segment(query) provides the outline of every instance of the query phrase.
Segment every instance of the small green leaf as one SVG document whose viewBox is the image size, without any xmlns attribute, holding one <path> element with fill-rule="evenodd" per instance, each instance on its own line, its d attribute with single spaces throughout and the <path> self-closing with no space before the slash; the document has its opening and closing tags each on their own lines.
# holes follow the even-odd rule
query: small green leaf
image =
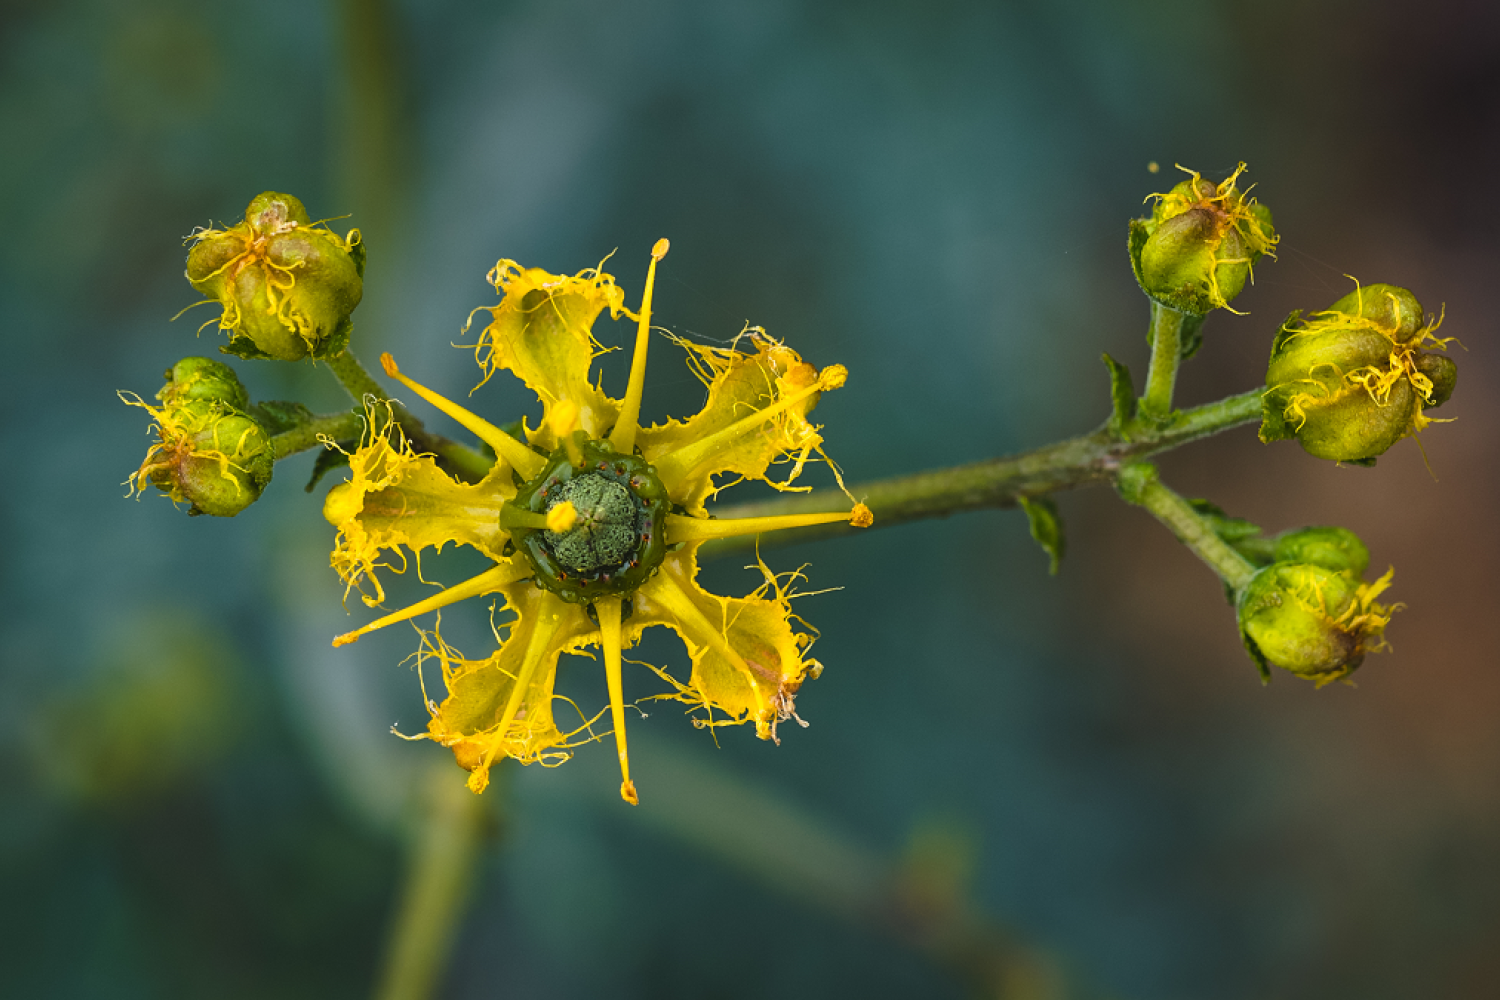
<svg viewBox="0 0 1500 1000">
<path fill-rule="evenodd" d="M 325 448 L 318 452 L 309 482 L 305 488 L 306 492 L 311 493 L 323 477 L 329 472 L 335 469 L 347 466 L 349 462 L 349 456 L 346 450 L 341 449 L 352 450 L 358 446 L 358 441 L 339 442 L 340 448 Z"/>
<path fill-rule="evenodd" d="M 278 434 L 283 433 L 311 420 L 314 414 L 304 405 L 295 401 L 270 400 L 260 402 L 251 408 L 251 415 L 256 417 L 269 434 Z"/>
<path fill-rule="evenodd" d="M 1132 378 L 1127 367 L 1113 358 L 1110 354 L 1104 353 L 1101 357 L 1109 370 L 1111 385 L 1111 395 L 1113 411 L 1112 422 L 1117 431 L 1122 429 L 1135 417 L 1136 401 Z"/>
<path fill-rule="evenodd" d="M 1056 504 L 1050 498 L 1032 498 L 1021 496 L 1018 501 L 1028 518 L 1031 536 L 1051 557 L 1049 573 L 1057 575 L 1066 546 L 1064 528 Z"/>
</svg>

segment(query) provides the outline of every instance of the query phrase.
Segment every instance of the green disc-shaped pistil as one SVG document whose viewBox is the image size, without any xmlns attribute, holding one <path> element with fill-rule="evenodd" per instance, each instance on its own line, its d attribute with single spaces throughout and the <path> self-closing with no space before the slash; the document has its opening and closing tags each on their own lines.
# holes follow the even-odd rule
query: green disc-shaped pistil
<svg viewBox="0 0 1500 1000">
<path fill-rule="evenodd" d="M 559 532 L 513 524 L 505 525 L 514 546 L 533 566 L 535 583 L 569 602 L 587 605 L 602 596 L 628 597 L 658 570 L 666 553 L 664 522 L 672 503 L 654 468 L 640 456 L 617 453 L 607 440 L 587 440 L 581 432 L 574 436 L 580 462 L 575 465 L 565 448 L 558 448 L 535 478 L 521 485 L 510 506 L 543 515 L 567 501 L 573 505 L 577 517 L 569 531 Z"/>
<path fill-rule="evenodd" d="M 548 510 L 564 502 L 572 502 L 577 514 L 575 525 L 567 532 L 545 531 L 545 539 L 561 564 L 579 573 L 588 573 L 622 564 L 633 554 L 639 539 L 637 526 L 638 508 L 626 487 L 600 475 L 591 473 L 571 478 L 549 497 Z"/>
</svg>

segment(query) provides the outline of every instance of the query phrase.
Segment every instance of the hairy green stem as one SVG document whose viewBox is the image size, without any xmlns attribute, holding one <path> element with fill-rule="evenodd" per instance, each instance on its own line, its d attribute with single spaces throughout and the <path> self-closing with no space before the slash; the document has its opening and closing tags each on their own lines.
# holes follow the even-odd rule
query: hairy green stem
<svg viewBox="0 0 1500 1000">
<path fill-rule="evenodd" d="M 367 396 L 389 401 L 394 418 L 417 451 L 434 453 L 464 480 L 477 481 L 483 478 L 496 463 L 493 459 L 474 449 L 427 431 L 421 421 L 409 412 L 404 405 L 390 398 L 389 394 L 368 372 L 350 350 L 324 361 L 355 402 L 361 405 Z"/>
<path fill-rule="evenodd" d="M 1150 340 L 1152 351 L 1145 389 L 1139 405 L 1142 414 L 1154 418 L 1164 417 L 1171 412 L 1175 382 L 1186 338 L 1196 334 L 1196 328 L 1202 324 L 1202 317 L 1190 316 L 1152 300 L 1150 307 Z"/>
<path fill-rule="evenodd" d="M 279 460 L 319 445 L 321 438 L 343 441 L 358 439 L 363 434 L 364 420 L 360 414 L 350 411 L 317 416 L 287 431 L 272 436 L 270 441 L 275 459 Z"/>
<path fill-rule="evenodd" d="M 1218 575 L 1232 589 L 1238 593 L 1255 573 L 1255 567 L 1216 533 L 1211 524 L 1184 499 L 1161 482 L 1154 466 L 1140 461 L 1123 467 L 1117 480 L 1120 493 L 1127 501 L 1145 508 Z"/>
<path fill-rule="evenodd" d="M 435 767 L 426 778 L 421 826 L 408 859 L 409 869 L 401 892 L 384 955 L 384 965 L 375 992 L 376 1000 L 425 1000 L 437 993 L 468 898 L 481 843 L 484 818 L 482 800 L 468 791 L 463 783 L 453 779 L 451 766 Z"/>
<path fill-rule="evenodd" d="M 850 492 L 873 510 L 875 527 L 886 527 L 922 518 L 941 517 L 960 510 L 1014 506 L 1022 496 L 1029 497 L 1109 481 L 1124 462 L 1152 455 L 1260 418 L 1261 388 L 1182 412 L 1160 422 L 1133 428 L 1129 441 L 1106 424 L 1095 431 L 1021 454 L 938 470 L 852 485 Z M 841 491 L 825 490 L 715 510 L 717 518 L 735 518 L 847 510 L 850 501 Z M 753 549 L 759 538 L 762 548 L 863 530 L 841 522 L 707 542 L 699 552 L 706 558 Z"/>
</svg>

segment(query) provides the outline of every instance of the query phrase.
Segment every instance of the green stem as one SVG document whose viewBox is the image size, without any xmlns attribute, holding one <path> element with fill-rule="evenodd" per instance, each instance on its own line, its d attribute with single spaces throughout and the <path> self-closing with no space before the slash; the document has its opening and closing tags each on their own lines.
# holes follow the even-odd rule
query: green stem
<svg viewBox="0 0 1500 1000">
<path fill-rule="evenodd" d="M 1022 454 L 851 486 L 851 493 L 872 509 L 875 527 L 886 527 L 917 519 L 946 516 L 954 511 L 1015 505 L 1021 498 L 1110 481 L 1122 463 L 1151 455 L 1259 419 L 1262 390 L 1258 389 L 1171 415 L 1167 420 L 1133 429 L 1127 441 L 1106 424 L 1095 431 Z M 848 510 L 849 500 L 841 491 L 825 490 L 715 510 L 716 517 L 733 518 Z M 704 558 L 751 550 L 759 538 L 761 548 L 865 530 L 841 522 L 707 542 L 700 551 Z"/>
<path fill-rule="evenodd" d="M 319 437 L 324 437 L 337 441 L 356 440 L 363 434 L 364 422 L 361 415 L 353 412 L 341 412 L 317 416 L 285 432 L 272 436 L 270 440 L 275 459 L 279 460 L 320 445 Z"/>
<path fill-rule="evenodd" d="M 1129 502 L 1143 507 L 1167 527 L 1232 589 L 1238 593 L 1255 573 L 1255 566 L 1221 539 L 1208 521 L 1194 510 L 1185 499 L 1160 482 L 1156 468 L 1148 463 L 1132 463 L 1121 469 L 1118 484 L 1121 495 Z"/>
<path fill-rule="evenodd" d="M 1150 340 L 1152 352 L 1145 390 L 1140 403 L 1140 410 L 1144 415 L 1155 418 L 1164 417 L 1171 412 L 1176 375 L 1182 359 L 1185 340 L 1194 334 L 1203 321 L 1202 317 L 1188 315 L 1172 309 L 1152 300 L 1150 308 Z"/>
<path fill-rule="evenodd" d="M 423 822 L 409 860 L 409 868 L 384 953 L 384 965 L 375 992 L 376 1000 L 421 1000 L 436 995 L 474 879 L 481 841 L 483 815 L 481 799 L 452 777 L 451 767 L 439 767 L 431 772 L 422 811 Z"/>
<path fill-rule="evenodd" d="M 427 431 L 421 421 L 409 412 L 403 404 L 391 399 L 386 389 L 376 382 L 350 350 L 323 360 L 354 401 L 362 406 L 366 396 L 388 401 L 394 418 L 408 439 L 419 452 L 434 453 L 465 480 L 474 481 L 482 479 L 495 464 L 493 459 L 474 449 Z"/>
</svg>

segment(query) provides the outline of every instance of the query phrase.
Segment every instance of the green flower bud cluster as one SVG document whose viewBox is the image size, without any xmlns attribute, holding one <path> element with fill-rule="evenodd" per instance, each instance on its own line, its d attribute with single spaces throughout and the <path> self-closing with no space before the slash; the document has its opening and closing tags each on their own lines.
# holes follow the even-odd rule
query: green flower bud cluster
<svg viewBox="0 0 1500 1000">
<path fill-rule="evenodd" d="M 272 477 L 274 453 L 268 432 L 232 368 L 207 358 L 192 357 L 181 360 L 166 373 L 167 383 L 156 395 L 161 406 L 151 406 L 132 394 L 120 393 L 123 401 L 146 409 L 154 418 L 159 441 L 150 448 L 140 468 L 128 479 L 128 485 L 139 495 L 149 481 L 175 502 L 189 502 L 192 515 L 234 516 L 256 501 Z"/>
<path fill-rule="evenodd" d="M 1427 316 L 1412 292 L 1386 283 L 1357 288 L 1325 310 L 1305 317 L 1294 311 L 1274 341 L 1267 373 L 1260 438 L 1266 442 L 1295 437 L 1309 454 L 1334 461 L 1369 464 L 1403 437 L 1419 432 L 1432 421 L 1423 411 L 1439 406 L 1451 396 L 1456 380 L 1456 365 L 1446 355 L 1420 350 L 1426 345 L 1442 350 L 1449 341 L 1433 335 L 1441 319 Z"/>
<path fill-rule="evenodd" d="M 1366 653 L 1384 649 L 1383 633 L 1392 613 L 1401 607 L 1376 604 L 1376 598 L 1390 585 L 1393 570 L 1368 585 L 1361 580 L 1370 560 L 1367 548 L 1353 532 L 1337 527 L 1312 527 L 1284 533 L 1275 540 L 1272 561 L 1261 567 L 1239 593 L 1235 604 L 1243 643 L 1267 680 L 1272 665 L 1321 685 L 1345 678 L 1362 663 Z"/>
<path fill-rule="evenodd" d="M 1273 256 L 1277 239 L 1269 209 L 1237 188 L 1237 180 L 1246 168 L 1244 162 L 1228 177 L 1217 185 L 1182 167 L 1191 176 L 1166 193 L 1151 196 L 1155 201 L 1150 218 L 1131 220 L 1128 246 L 1132 265 L 1141 288 L 1156 302 L 1182 313 L 1200 317 L 1217 308 L 1226 308 L 1253 276 L 1253 265 L 1263 256 Z"/>
<path fill-rule="evenodd" d="M 361 300 L 365 251 L 357 229 L 341 237 L 321 225 L 312 225 L 301 201 L 290 195 L 267 191 L 251 201 L 243 223 L 223 230 L 210 228 L 196 232 L 185 273 L 193 287 L 223 307 L 218 326 L 231 334 L 230 343 L 220 349 L 236 356 L 294 361 L 309 357 L 323 359 L 343 352 L 352 326 L 350 316 Z"/>
</svg>

